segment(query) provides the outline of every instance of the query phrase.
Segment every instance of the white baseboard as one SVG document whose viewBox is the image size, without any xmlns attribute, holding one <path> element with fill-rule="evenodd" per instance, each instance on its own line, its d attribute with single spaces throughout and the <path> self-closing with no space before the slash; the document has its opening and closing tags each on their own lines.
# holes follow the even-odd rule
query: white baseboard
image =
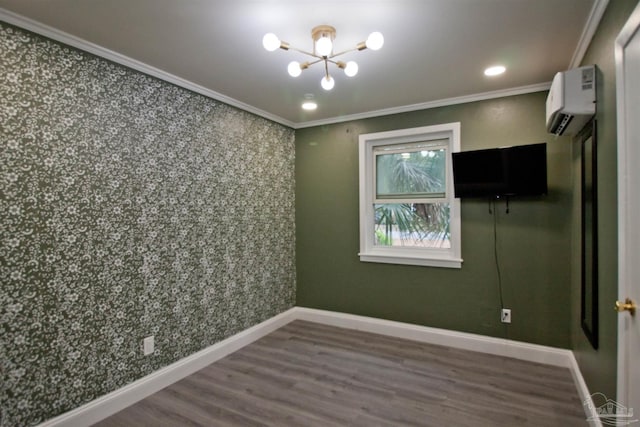
<svg viewBox="0 0 640 427">
<path fill-rule="evenodd" d="M 193 373 L 249 344 L 294 320 L 292 308 L 265 321 L 170 365 L 108 394 L 66 413 L 42 423 L 38 427 L 85 427 L 98 422 Z"/>
<path fill-rule="evenodd" d="M 294 320 L 302 320 L 412 340 L 421 342 L 486 353 L 567 368 L 571 371 L 579 396 L 583 402 L 592 399 L 573 353 L 569 350 L 490 337 L 356 315 L 299 307 L 295 307 L 274 317 L 155 372 L 128 385 L 71 411 L 43 423 L 38 427 L 85 427 L 97 422 L 168 386 L 264 336 Z M 590 424 L 596 427 L 602 426 L 593 409 L 595 405 L 585 405 L 586 417 L 595 420 Z"/>
<path fill-rule="evenodd" d="M 568 368 L 571 373 L 586 415 L 590 425 L 596 427 L 602 427 L 602 423 L 595 410 L 590 393 L 583 378 L 573 352 L 569 350 L 468 333 L 447 330 L 349 314 L 299 307 L 292 308 L 294 318 L 328 325 L 358 330 L 433 344 L 496 355 L 514 358 L 527 361 Z"/>
<path fill-rule="evenodd" d="M 293 308 L 295 318 L 335 326 L 358 330 L 439 345 L 502 356 L 551 365 L 571 368 L 570 357 L 573 353 L 568 350 L 492 337 L 393 321 L 349 314 L 299 307 Z"/>
</svg>

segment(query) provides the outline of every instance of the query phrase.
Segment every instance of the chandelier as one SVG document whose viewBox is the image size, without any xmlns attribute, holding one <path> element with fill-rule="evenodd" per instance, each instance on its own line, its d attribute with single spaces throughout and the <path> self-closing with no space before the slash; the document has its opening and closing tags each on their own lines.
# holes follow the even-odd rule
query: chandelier
<svg viewBox="0 0 640 427">
<path fill-rule="evenodd" d="M 333 53 L 333 45 L 336 35 L 336 31 L 334 27 L 327 25 L 321 25 L 313 28 L 311 32 L 311 36 L 313 41 L 313 52 L 306 51 L 292 47 L 286 42 L 280 40 L 275 34 L 271 33 L 266 34 L 263 38 L 263 46 L 268 51 L 274 51 L 280 48 L 284 50 L 291 49 L 309 56 L 316 59 L 304 62 L 291 61 L 288 66 L 288 73 L 293 77 L 298 77 L 306 69 L 315 64 L 320 63 L 324 63 L 324 75 L 321 81 L 322 88 L 326 90 L 330 90 L 335 86 L 335 81 L 329 72 L 329 63 L 335 64 L 339 68 L 343 70 L 348 77 L 354 77 L 358 72 L 358 64 L 354 61 L 345 62 L 333 59 L 349 52 L 364 50 L 368 48 L 372 50 L 378 50 L 384 45 L 384 39 L 382 34 L 378 32 L 374 32 L 369 35 L 366 41 L 360 42 L 353 48 L 337 53 Z"/>
</svg>

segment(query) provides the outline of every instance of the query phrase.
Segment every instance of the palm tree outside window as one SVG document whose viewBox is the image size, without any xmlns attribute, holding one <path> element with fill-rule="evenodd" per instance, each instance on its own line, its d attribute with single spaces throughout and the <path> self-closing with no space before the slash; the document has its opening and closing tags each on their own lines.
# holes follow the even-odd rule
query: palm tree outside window
<svg viewBox="0 0 640 427">
<path fill-rule="evenodd" d="M 382 146 L 374 148 L 375 162 L 376 202 L 374 206 L 375 216 L 375 245 L 389 246 L 450 247 L 449 210 L 449 203 L 437 202 L 445 197 L 446 189 L 446 163 L 448 140 L 438 140 L 399 146 Z"/>
</svg>

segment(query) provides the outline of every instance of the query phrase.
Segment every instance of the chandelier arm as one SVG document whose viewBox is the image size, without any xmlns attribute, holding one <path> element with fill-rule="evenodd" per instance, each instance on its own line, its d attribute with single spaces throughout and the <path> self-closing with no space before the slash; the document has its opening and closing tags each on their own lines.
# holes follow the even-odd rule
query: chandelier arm
<svg viewBox="0 0 640 427">
<path fill-rule="evenodd" d="M 288 48 L 291 50 L 293 50 L 303 54 L 316 58 L 319 60 L 320 60 L 324 59 L 320 56 L 307 51 L 302 50 L 291 46 Z"/>
<path fill-rule="evenodd" d="M 324 58 L 325 67 L 326 79 L 329 80 L 330 74 L 329 76 L 328 63 L 328 58 Z"/>
<path fill-rule="evenodd" d="M 340 56 L 347 53 L 353 52 L 359 50 L 356 46 L 356 48 L 345 50 L 335 54 L 333 54 L 328 58 L 334 58 L 338 56 Z"/>
<path fill-rule="evenodd" d="M 318 59 L 314 61 L 308 63 L 308 66 L 311 66 L 317 63 L 324 61 L 324 60 L 325 59 L 322 58 Z"/>
</svg>

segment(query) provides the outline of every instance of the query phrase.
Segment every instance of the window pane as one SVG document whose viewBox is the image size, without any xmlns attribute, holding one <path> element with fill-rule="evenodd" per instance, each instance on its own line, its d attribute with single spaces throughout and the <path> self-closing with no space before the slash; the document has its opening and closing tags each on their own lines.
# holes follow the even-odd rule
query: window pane
<svg viewBox="0 0 640 427">
<path fill-rule="evenodd" d="M 423 150 L 381 154 L 376 155 L 376 198 L 383 198 L 394 199 L 412 197 L 444 197 L 446 185 L 445 177 L 446 153 L 445 149 L 429 149 L 425 147 Z"/>
<path fill-rule="evenodd" d="M 376 246 L 398 246 L 432 248 L 450 248 L 450 211 L 448 203 L 433 203 L 399 204 L 385 203 L 383 204 L 374 204 L 375 220 L 375 237 L 374 241 Z"/>
</svg>

